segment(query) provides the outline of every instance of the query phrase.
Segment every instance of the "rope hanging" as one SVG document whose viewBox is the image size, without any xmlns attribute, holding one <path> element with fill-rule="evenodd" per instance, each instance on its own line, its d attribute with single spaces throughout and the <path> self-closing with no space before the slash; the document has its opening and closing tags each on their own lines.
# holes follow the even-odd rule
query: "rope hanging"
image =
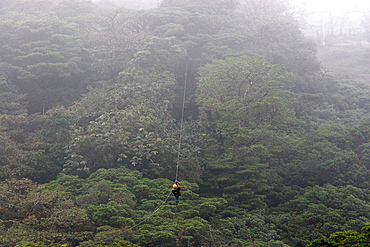
<svg viewBox="0 0 370 247">
<path fill-rule="evenodd" d="M 177 156 L 176 169 L 175 181 L 178 180 L 179 167 L 180 161 L 180 153 L 182 141 L 183 133 L 183 125 L 184 121 L 185 103 L 186 97 L 188 70 L 188 66 L 186 63 L 186 69 L 185 74 L 183 91 L 182 106 L 181 114 L 180 129 L 178 144 Z M 85 245 L 80 247 L 88 247 L 93 246 L 114 238 L 125 233 L 126 232 L 135 228 L 142 224 L 154 215 L 161 207 L 165 205 L 165 204 L 169 198 L 172 192 L 171 190 L 160 206 L 157 207 L 152 213 L 142 220 L 133 226 L 118 233 L 107 238 L 100 240 L 89 245 Z"/>
</svg>

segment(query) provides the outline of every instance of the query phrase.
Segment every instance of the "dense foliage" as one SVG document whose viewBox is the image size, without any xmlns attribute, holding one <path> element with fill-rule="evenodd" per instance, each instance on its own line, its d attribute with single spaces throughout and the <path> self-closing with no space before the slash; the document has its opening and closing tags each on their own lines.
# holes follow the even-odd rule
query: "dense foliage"
<svg viewBox="0 0 370 247">
<path fill-rule="evenodd" d="M 369 169 L 370 165 L 369 85 L 322 72 L 315 56 L 315 44 L 303 36 L 288 7 L 279 1 L 241 0 L 163 0 L 157 8 L 145 10 L 132 10 L 80 0 L 4 0 L 0 4 L 0 246 L 172 246 L 305 246 L 349 246 L 354 242 L 365 245 L 369 241 L 370 203 Z M 179 206 L 172 201 L 171 185 L 178 174 L 183 190 Z"/>
</svg>

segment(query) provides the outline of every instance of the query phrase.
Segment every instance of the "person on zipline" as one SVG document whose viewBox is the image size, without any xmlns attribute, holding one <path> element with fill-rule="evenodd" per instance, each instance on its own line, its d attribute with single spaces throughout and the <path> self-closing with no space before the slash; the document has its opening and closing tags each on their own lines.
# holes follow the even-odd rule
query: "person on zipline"
<svg viewBox="0 0 370 247">
<path fill-rule="evenodd" d="M 176 204 L 178 204 L 180 200 L 181 193 L 181 189 L 180 182 L 177 180 L 175 180 L 175 184 L 173 184 L 173 188 L 172 192 L 174 196 Z"/>
</svg>

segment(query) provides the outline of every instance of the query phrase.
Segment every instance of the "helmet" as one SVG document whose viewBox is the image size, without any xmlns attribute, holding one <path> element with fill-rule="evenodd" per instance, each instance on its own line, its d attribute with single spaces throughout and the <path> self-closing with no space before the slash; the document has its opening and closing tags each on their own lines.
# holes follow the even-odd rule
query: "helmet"
<svg viewBox="0 0 370 247">
<path fill-rule="evenodd" d="M 177 188 L 178 187 L 177 184 L 173 184 L 173 188 Z"/>
</svg>

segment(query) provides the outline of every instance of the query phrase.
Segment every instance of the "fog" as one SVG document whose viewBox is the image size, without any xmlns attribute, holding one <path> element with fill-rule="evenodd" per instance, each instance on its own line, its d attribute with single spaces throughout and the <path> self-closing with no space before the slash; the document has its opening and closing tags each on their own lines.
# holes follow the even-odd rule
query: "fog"
<svg viewBox="0 0 370 247">
<path fill-rule="evenodd" d="M 352 0 L 354 1 L 339 0 L 290 0 L 290 3 L 295 5 L 302 6 L 308 9 L 308 10 L 317 11 L 321 11 L 332 10 L 334 9 L 341 10 L 362 11 L 370 6 L 370 2 L 366 0 Z"/>
<path fill-rule="evenodd" d="M 92 2 L 98 3 L 111 5 L 112 6 L 116 6 L 120 7 L 123 6 L 129 9 L 148 9 L 157 7 L 160 2 L 160 0 L 92 0 Z"/>
<path fill-rule="evenodd" d="M 339 1 L 329 0 L 322 1 L 318 0 L 290 0 L 289 2 L 296 18 L 300 21 L 302 30 L 306 36 L 314 37 L 320 39 L 318 42 L 323 46 L 327 45 L 326 40 L 327 36 L 350 37 L 355 38 L 357 43 L 362 42 L 365 30 L 364 31 L 363 20 L 364 16 L 368 11 L 370 7 L 370 2 L 363 0 L 346 1 L 344 0 Z"/>
</svg>

